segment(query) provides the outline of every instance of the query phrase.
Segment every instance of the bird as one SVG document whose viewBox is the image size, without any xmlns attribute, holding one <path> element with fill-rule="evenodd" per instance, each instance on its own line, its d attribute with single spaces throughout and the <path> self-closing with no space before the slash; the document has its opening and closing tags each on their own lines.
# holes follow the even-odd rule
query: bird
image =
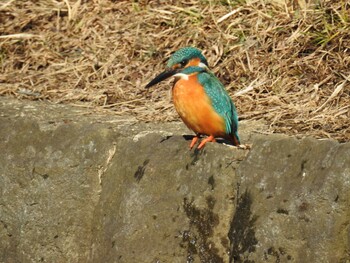
<svg viewBox="0 0 350 263">
<path fill-rule="evenodd" d="M 175 108 L 180 117 L 187 127 L 195 133 L 190 145 L 191 150 L 202 136 L 207 136 L 200 141 L 197 149 L 201 149 L 209 142 L 215 142 L 217 138 L 222 138 L 229 141 L 235 146 L 240 146 L 240 139 L 238 133 L 238 117 L 236 108 L 231 98 L 223 85 L 220 81 L 209 69 L 207 60 L 199 49 L 192 47 L 183 47 L 172 54 L 167 62 L 165 70 L 149 82 L 145 87 L 147 89 L 168 78 L 175 77 L 175 81 L 172 90 L 172 97 Z"/>
</svg>

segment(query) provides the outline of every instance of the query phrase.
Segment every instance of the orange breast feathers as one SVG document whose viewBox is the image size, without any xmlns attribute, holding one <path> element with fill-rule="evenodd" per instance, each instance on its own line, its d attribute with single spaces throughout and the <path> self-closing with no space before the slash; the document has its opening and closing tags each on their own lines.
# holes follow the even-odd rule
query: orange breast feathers
<svg viewBox="0 0 350 263">
<path fill-rule="evenodd" d="M 182 79 L 178 80 L 175 84 L 172 91 L 174 104 L 177 111 L 184 123 L 194 132 L 216 137 L 224 137 L 226 128 L 224 120 L 214 109 L 211 104 L 210 98 L 206 94 L 203 87 L 198 83 L 196 73 L 189 76 L 188 80 Z"/>
</svg>

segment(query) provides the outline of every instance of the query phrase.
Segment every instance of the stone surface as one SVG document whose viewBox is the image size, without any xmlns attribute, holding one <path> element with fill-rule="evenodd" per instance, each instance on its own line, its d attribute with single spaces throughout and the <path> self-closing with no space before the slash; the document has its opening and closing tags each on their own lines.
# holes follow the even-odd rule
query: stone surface
<svg viewBox="0 0 350 263">
<path fill-rule="evenodd" d="M 253 131 L 261 130 L 263 125 L 251 122 L 242 123 L 240 132 L 243 142 L 253 144 L 252 150 L 240 150 L 217 143 L 208 144 L 201 152 L 188 150 L 190 132 L 181 123 L 151 124 L 138 123 L 131 117 L 112 115 L 80 108 L 37 102 L 23 102 L 0 97 L 0 262 L 160 262 L 350 262 L 350 243 L 350 143 L 340 144 L 335 141 L 308 138 L 298 139 L 281 135 L 263 135 Z"/>
</svg>

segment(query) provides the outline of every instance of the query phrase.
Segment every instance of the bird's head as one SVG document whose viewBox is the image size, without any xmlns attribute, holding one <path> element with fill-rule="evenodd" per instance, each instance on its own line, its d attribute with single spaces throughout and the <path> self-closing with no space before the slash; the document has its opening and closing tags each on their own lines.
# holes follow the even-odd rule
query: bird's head
<svg viewBox="0 0 350 263">
<path fill-rule="evenodd" d="M 192 47 L 186 47 L 180 49 L 173 53 L 168 62 L 165 70 L 157 76 L 150 82 L 146 86 L 146 89 L 172 76 L 176 76 L 181 77 L 188 75 L 196 71 L 195 68 L 207 68 L 208 64 L 206 58 L 204 57 L 199 49 Z"/>
</svg>

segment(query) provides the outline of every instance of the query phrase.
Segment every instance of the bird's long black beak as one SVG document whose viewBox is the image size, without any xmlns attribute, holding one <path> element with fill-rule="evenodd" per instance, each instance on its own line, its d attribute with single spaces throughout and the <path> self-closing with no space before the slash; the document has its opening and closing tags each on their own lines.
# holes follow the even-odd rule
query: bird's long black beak
<svg viewBox="0 0 350 263">
<path fill-rule="evenodd" d="M 157 76 L 151 81 L 147 84 L 145 88 L 149 88 L 154 85 L 172 76 L 178 72 L 178 70 L 176 69 L 169 69 L 164 71 Z"/>
</svg>

